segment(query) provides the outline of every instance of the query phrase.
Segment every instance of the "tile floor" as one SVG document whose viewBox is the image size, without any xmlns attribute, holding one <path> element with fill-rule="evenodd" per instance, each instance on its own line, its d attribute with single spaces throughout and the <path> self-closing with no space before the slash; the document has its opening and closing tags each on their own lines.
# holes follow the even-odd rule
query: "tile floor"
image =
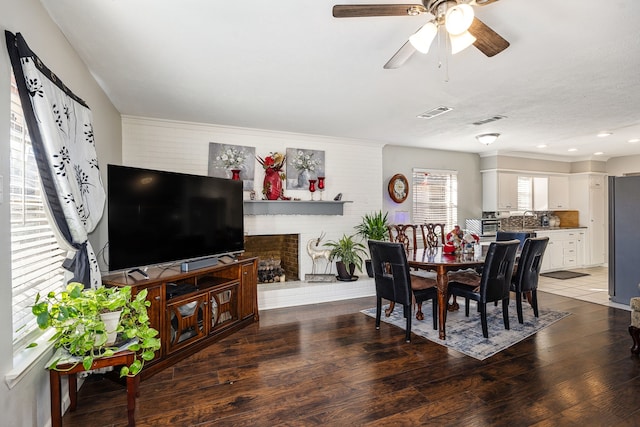
<svg viewBox="0 0 640 427">
<path fill-rule="evenodd" d="M 586 301 L 623 309 L 630 310 L 629 306 L 609 301 L 608 290 L 608 271 L 607 267 L 595 267 L 591 268 L 581 268 L 569 269 L 573 271 L 586 273 L 590 275 L 571 279 L 562 280 L 539 276 L 538 290 L 542 291 Z"/>
</svg>

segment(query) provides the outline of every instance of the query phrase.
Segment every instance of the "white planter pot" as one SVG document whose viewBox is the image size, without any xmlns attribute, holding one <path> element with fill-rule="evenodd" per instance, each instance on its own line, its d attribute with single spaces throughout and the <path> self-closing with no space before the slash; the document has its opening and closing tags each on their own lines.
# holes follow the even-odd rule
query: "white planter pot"
<svg viewBox="0 0 640 427">
<path fill-rule="evenodd" d="M 101 313 L 100 315 L 102 320 L 105 324 L 105 326 L 107 333 L 107 341 L 105 345 L 108 346 L 112 345 L 115 343 L 117 335 L 117 330 L 119 323 L 122 310 L 115 312 Z"/>
</svg>

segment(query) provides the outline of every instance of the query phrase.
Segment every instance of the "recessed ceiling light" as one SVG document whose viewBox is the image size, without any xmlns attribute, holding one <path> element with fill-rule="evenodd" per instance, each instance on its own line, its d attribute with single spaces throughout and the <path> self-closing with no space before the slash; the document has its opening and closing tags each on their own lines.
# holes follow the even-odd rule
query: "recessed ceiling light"
<svg viewBox="0 0 640 427">
<path fill-rule="evenodd" d="M 545 144 L 540 144 L 535 147 L 539 148 L 545 148 L 548 146 Z"/>
<path fill-rule="evenodd" d="M 595 152 L 594 155 L 599 156 L 599 155 L 603 155 L 605 153 L 601 152 Z"/>
<path fill-rule="evenodd" d="M 577 148 L 572 148 L 568 149 L 569 152 L 573 152 L 577 151 Z"/>
<path fill-rule="evenodd" d="M 613 134 L 611 133 L 613 132 L 604 131 L 597 133 L 598 138 L 599 137 L 607 137 Z"/>
<path fill-rule="evenodd" d="M 640 138 L 632 138 L 634 139 L 629 139 L 628 142 L 634 144 L 640 142 Z"/>
</svg>

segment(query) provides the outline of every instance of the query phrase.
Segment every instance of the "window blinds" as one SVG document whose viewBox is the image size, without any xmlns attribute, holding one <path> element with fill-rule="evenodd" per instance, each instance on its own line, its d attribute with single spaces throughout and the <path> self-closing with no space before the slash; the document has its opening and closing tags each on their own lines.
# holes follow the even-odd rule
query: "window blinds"
<svg viewBox="0 0 640 427">
<path fill-rule="evenodd" d="M 457 171 L 441 170 L 413 169 L 412 176 L 413 204 L 413 223 L 445 223 L 447 228 L 451 228 L 456 225 L 458 220 L 457 213 Z"/>
</svg>

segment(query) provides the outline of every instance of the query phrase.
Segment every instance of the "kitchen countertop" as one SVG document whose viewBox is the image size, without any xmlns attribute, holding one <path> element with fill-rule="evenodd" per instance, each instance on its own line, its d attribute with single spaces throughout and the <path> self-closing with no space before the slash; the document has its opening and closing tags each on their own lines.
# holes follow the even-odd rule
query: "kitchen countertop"
<svg viewBox="0 0 640 427">
<path fill-rule="evenodd" d="M 572 227 L 546 227 L 541 226 L 537 227 L 527 227 L 523 228 L 517 227 L 509 227 L 501 228 L 500 231 L 515 232 L 530 232 L 553 231 L 563 231 L 577 229 L 586 229 L 586 226 Z"/>
</svg>

